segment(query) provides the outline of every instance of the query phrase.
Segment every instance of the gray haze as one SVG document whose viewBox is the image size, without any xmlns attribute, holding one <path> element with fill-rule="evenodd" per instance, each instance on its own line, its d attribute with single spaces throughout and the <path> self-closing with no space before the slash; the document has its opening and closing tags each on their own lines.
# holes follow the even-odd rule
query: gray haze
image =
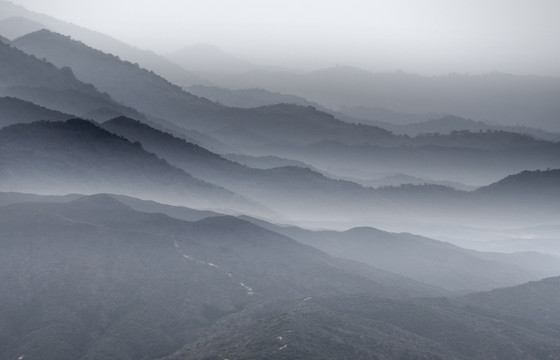
<svg viewBox="0 0 560 360">
<path fill-rule="evenodd" d="M 560 32 L 560 23 L 556 20 L 560 9 L 560 2 L 553 0 L 492 0 L 488 1 L 436 0 L 415 1 L 411 0 L 384 1 L 351 0 L 343 1 L 294 0 L 278 1 L 236 0 L 232 1 L 122 0 L 117 2 L 110 0 L 13 0 L 16 4 L 108 34 L 139 47 L 162 53 L 173 52 L 185 46 L 200 43 L 212 44 L 231 54 L 258 64 L 309 69 L 342 64 L 361 67 L 373 71 L 391 71 L 399 69 L 409 72 L 425 74 L 442 74 L 452 72 L 484 73 L 497 70 L 510 73 L 560 76 L 560 52 L 556 37 Z"/>
</svg>

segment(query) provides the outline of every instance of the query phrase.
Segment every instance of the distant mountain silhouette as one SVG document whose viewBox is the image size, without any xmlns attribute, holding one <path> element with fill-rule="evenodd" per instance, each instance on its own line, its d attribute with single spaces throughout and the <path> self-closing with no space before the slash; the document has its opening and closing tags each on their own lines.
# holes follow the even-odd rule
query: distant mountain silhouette
<svg viewBox="0 0 560 360">
<path fill-rule="evenodd" d="M 76 78 L 70 68 L 58 68 L 47 62 L 25 53 L 10 45 L 0 43 L 0 55 L 3 61 L 0 71 L 0 96 L 8 96 L 20 98 L 51 109 L 80 116 L 85 113 L 100 108 L 109 108 L 118 113 L 143 118 L 137 111 L 119 104 L 106 94 L 102 94 L 91 85 L 83 83 Z"/>
<path fill-rule="evenodd" d="M 406 126 L 404 125 L 425 121 L 429 119 L 442 117 L 447 115 L 440 113 L 423 113 L 401 112 L 381 107 L 357 106 L 343 106 L 338 109 L 339 113 L 354 119 L 358 122 L 382 127 L 394 132 L 402 131 L 401 126 Z"/>
<path fill-rule="evenodd" d="M 491 185 L 478 189 L 479 192 L 502 191 L 510 191 L 517 192 L 526 191 L 533 188 L 536 191 L 544 190 L 545 191 L 560 191 L 560 169 L 546 169 L 548 170 L 524 171 L 521 173 L 509 176 Z"/>
<path fill-rule="evenodd" d="M 136 48 L 109 36 L 101 33 L 90 30 L 74 24 L 62 21 L 53 17 L 31 11 L 5 0 L 0 0 L 0 21 L 12 17 L 18 17 L 33 22 L 43 24 L 45 28 L 70 36 L 109 53 L 119 56 L 126 60 L 138 63 L 143 67 L 150 69 L 165 77 L 169 80 L 185 86 L 195 84 L 206 83 L 205 80 L 187 71 L 180 66 L 151 51 L 144 50 Z"/>
<path fill-rule="evenodd" d="M 369 203 L 383 200 L 377 199 L 374 192 L 355 183 L 328 178 L 312 170 L 293 166 L 289 166 L 267 169 L 253 169 L 224 158 L 205 149 L 131 119 L 120 117 L 104 123 L 104 128 L 131 141 L 140 142 L 149 151 L 199 178 L 224 187 L 261 202 L 287 216 L 293 216 L 294 212 L 307 210 L 310 214 L 320 209 L 334 213 L 344 210 L 354 213 L 357 208 L 376 208 Z"/>
<path fill-rule="evenodd" d="M 190 92 L 228 106 L 247 108 L 286 103 L 307 106 L 312 106 L 322 111 L 329 113 L 346 122 L 363 124 L 383 128 L 397 134 L 403 134 L 411 136 L 417 136 L 423 134 L 447 134 L 458 131 L 480 132 L 499 131 L 529 135 L 536 138 L 551 141 L 560 141 L 560 134 L 553 133 L 525 126 L 490 125 L 480 121 L 476 121 L 451 115 L 443 116 L 439 114 L 427 113 L 421 114 L 397 113 L 386 109 L 359 107 L 352 108 L 344 107 L 337 111 L 329 109 L 299 96 L 289 95 L 257 88 L 232 90 L 211 86 L 196 85 L 186 88 Z"/>
<path fill-rule="evenodd" d="M 394 187 L 367 188 L 354 182 L 341 180 L 326 176 L 314 170 L 293 166 L 288 166 L 266 169 L 253 169 L 222 157 L 205 149 L 131 119 L 117 118 L 103 124 L 104 128 L 132 141 L 139 142 L 149 151 L 201 179 L 222 186 L 261 203 L 275 210 L 287 219 L 294 218 L 316 221 L 330 220 L 355 224 L 356 218 L 369 224 L 373 222 L 415 221 L 439 218 L 451 223 L 460 223 L 469 218 L 473 221 L 472 225 L 494 221 L 501 224 L 510 216 L 512 219 L 520 216 L 530 223 L 538 216 L 542 219 L 554 218 L 558 211 L 552 206 L 538 205 L 538 197 L 524 204 L 532 204 L 522 213 L 512 214 L 511 199 L 480 195 L 476 192 L 458 191 L 446 186 L 429 184 L 405 185 Z M 481 213 L 480 208 L 486 208 L 487 212 Z M 524 202 L 519 201 L 517 206 L 523 206 Z"/>
<path fill-rule="evenodd" d="M 44 107 L 36 105 L 30 102 L 11 97 L 0 97 L 0 127 L 18 123 L 27 123 L 42 120 L 60 121 L 75 118 L 76 116 L 48 109 Z"/>
<path fill-rule="evenodd" d="M 412 139 L 409 143 L 415 146 L 425 146 L 425 145 L 462 148 L 497 150 L 510 149 L 535 148 L 551 146 L 552 142 L 536 139 L 531 136 L 512 132 L 493 130 L 474 132 L 467 130 L 457 130 L 445 135 L 435 134 L 418 135 Z"/>
<path fill-rule="evenodd" d="M 400 72 L 388 73 L 371 73 L 367 71 L 346 66 L 337 66 L 302 74 L 297 74 L 284 71 L 269 71 L 259 70 L 243 76 L 227 74 L 207 76 L 216 86 L 228 88 L 263 88 L 273 91 L 297 95 L 331 109 L 363 107 L 388 109 L 393 112 L 416 114 L 452 114 L 462 117 L 514 126 L 518 125 L 540 128 L 550 131 L 560 132 L 556 115 L 560 110 L 560 105 L 554 100 L 560 96 L 560 79 L 552 77 L 519 76 L 497 73 L 491 73 L 483 75 L 450 75 L 429 77 Z M 374 120 L 387 121 L 390 119 L 381 117 Z"/>
<path fill-rule="evenodd" d="M 186 88 L 190 92 L 228 106 L 247 108 L 286 103 L 307 106 L 312 106 L 322 111 L 332 114 L 337 118 L 347 122 L 374 126 L 389 130 L 394 133 L 415 136 L 434 133 L 443 134 L 459 131 L 479 132 L 500 131 L 529 135 L 536 138 L 551 141 L 560 141 L 560 135 L 542 130 L 525 126 L 490 125 L 480 121 L 476 121 L 451 115 L 443 116 L 441 114 L 427 113 L 420 114 L 400 113 L 381 108 L 353 107 L 343 107 L 336 111 L 322 106 L 318 103 L 309 101 L 303 97 L 279 93 L 257 88 L 232 90 L 211 86 L 196 85 Z"/>
<path fill-rule="evenodd" d="M 132 143 L 107 131 L 88 121 L 75 119 L 64 122 L 39 122 L 13 125 L 0 129 L 0 155 L 1 189 L 13 191 L 54 194 L 108 192 L 157 199 L 162 202 L 185 205 L 196 208 L 215 208 L 227 211 L 259 211 L 265 213 L 265 209 L 229 191 L 194 178 L 190 175 L 145 151 L 139 143 Z"/>
<path fill-rule="evenodd" d="M 221 72 L 230 73 L 244 73 L 256 68 L 257 66 L 227 53 L 216 47 L 208 44 L 194 44 L 196 45 L 186 46 L 176 51 L 166 55 L 168 59 L 180 65 L 187 70 L 204 74 L 205 73 Z"/>
<path fill-rule="evenodd" d="M 273 155 L 263 156 L 254 156 L 238 154 L 224 154 L 223 157 L 225 158 L 255 169 L 270 169 L 280 167 L 291 166 L 295 166 L 305 168 L 312 168 L 311 166 L 305 163 L 300 161 L 282 158 Z"/>
<path fill-rule="evenodd" d="M 401 173 L 420 178 L 443 179 L 468 185 L 481 186 L 520 171 L 547 168 L 556 168 L 560 166 L 559 147 L 555 142 L 538 140 L 526 135 L 500 131 L 473 133 L 466 131 L 457 131 L 447 135 L 425 135 L 413 138 L 396 136 L 372 145 L 366 143 L 350 145 L 337 141 L 322 141 L 301 146 L 269 148 L 278 156 L 302 161 L 318 169 L 326 169 L 329 173 L 342 178 L 366 181 L 376 177 L 381 173 Z"/>
<path fill-rule="evenodd" d="M 552 141 L 560 141 L 560 134 L 552 133 L 526 126 L 515 126 L 493 125 L 487 124 L 481 121 L 476 121 L 455 116 L 446 116 L 443 117 L 405 125 L 397 127 L 389 128 L 396 133 L 401 133 L 413 136 L 420 134 L 432 133 L 447 134 L 457 131 L 484 132 L 493 131 L 502 131 L 529 135 L 535 138 Z"/>
<path fill-rule="evenodd" d="M 204 132 L 214 138 L 234 147 L 250 148 L 273 143 L 306 143 L 332 139 L 352 143 L 380 143 L 393 139 L 393 135 L 388 131 L 370 126 L 345 123 L 328 114 L 309 107 L 285 104 L 272 105 L 251 109 L 243 109 L 227 107 L 188 93 L 155 74 L 137 66 L 91 48 L 67 37 L 46 30 L 42 30 L 17 39 L 14 43 L 20 48 L 37 56 L 46 58 L 59 66 L 70 66 L 78 78 L 91 83 L 101 90 L 109 93 L 118 101 L 151 116 L 153 122 L 164 119 L 184 128 Z"/>
<path fill-rule="evenodd" d="M 348 221 L 353 225 L 357 218 L 369 224 L 374 222 L 415 221 L 440 218 L 450 223 L 459 223 L 471 218 L 472 225 L 494 221 L 501 224 L 510 216 L 512 220 L 520 216 L 532 221 L 538 216 L 544 219 L 553 218 L 558 211 L 553 207 L 537 205 L 538 198 L 532 199 L 531 206 L 514 216 L 510 207 L 511 199 L 503 198 L 493 201 L 494 197 L 486 197 L 474 192 L 458 191 L 446 186 L 429 184 L 407 185 L 374 189 L 361 186 L 354 182 L 331 178 L 313 170 L 295 166 L 288 166 L 266 169 L 254 169 L 229 160 L 205 149 L 131 119 L 120 117 L 107 122 L 101 125 L 108 130 L 135 142 L 140 142 L 149 151 L 203 180 L 222 186 L 261 203 L 269 207 L 287 219 L 294 218 L 310 221 L 323 221 L 327 219 L 343 223 Z M 487 212 L 481 213 L 480 208 L 486 208 Z M 518 206 L 522 206 L 524 202 L 517 202 Z M 544 218 L 542 212 L 549 212 Z"/>
<path fill-rule="evenodd" d="M 183 118 L 188 111 L 204 109 L 220 109 L 218 106 L 207 100 L 187 93 L 177 86 L 148 70 L 141 68 L 136 64 L 121 60 L 116 56 L 103 53 L 69 37 L 46 30 L 42 30 L 17 39 L 13 44 L 23 50 L 39 57 L 43 57 L 59 66 L 70 66 L 80 80 L 93 84 L 102 91 L 109 93 L 118 101 L 151 115 L 166 118 L 174 123 Z"/>
<path fill-rule="evenodd" d="M 559 134 L 560 79 L 506 74 L 422 76 L 400 72 L 375 74 L 345 65 L 304 73 L 262 68 L 205 46 L 182 49 L 171 56 L 182 65 L 98 33 L 26 9 L 5 0 L 0 0 L 0 359 L 83 360 L 127 359 L 158 360 L 290 359 L 509 360 L 560 360 L 560 243 L 560 149 Z"/>
<path fill-rule="evenodd" d="M 417 177 L 399 173 L 394 174 L 386 174 L 386 175 L 370 179 L 349 179 L 365 186 L 370 186 L 375 188 L 382 187 L 396 187 L 409 184 L 416 185 L 432 184 L 433 185 L 440 185 L 459 190 L 468 191 L 473 190 L 477 187 L 463 184 L 458 182 Z"/>
<path fill-rule="evenodd" d="M 524 171 L 520 173 L 509 176 L 499 181 L 476 190 L 478 196 L 495 200 L 508 201 L 522 209 L 525 206 L 542 206 L 543 210 L 552 208 L 560 210 L 560 205 L 557 200 L 560 196 L 560 169 L 548 169 L 546 170 Z"/>
</svg>

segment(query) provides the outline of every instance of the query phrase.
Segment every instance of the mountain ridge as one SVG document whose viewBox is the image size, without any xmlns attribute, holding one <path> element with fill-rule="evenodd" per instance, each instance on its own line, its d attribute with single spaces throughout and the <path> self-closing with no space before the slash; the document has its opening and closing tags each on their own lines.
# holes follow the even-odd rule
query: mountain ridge
<svg viewBox="0 0 560 360">
<path fill-rule="evenodd" d="M 143 149 L 140 143 L 132 143 L 101 128 L 92 122 L 78 119 L 63 122 L 37 122 L 29 124 L 17 124 L 0 129 L 3 152 L 1 156 L 3 179 L 3 188 L 31 192 L 44 192 L 65 193 L 120 192 L 142 198 L 150 195 L 170 203 L 181 202 L 203 207 L 232 208 L 239 206 L 248 211 L 252 208 L 267 212 L 264 208 L 230 191 L 195 178 Z"/>
<path fill-rule="evenodd" d="M 105 51 L 122 57 L 130 61 L 138 63 L 163 75 L 170 81 L 176 82 L 183 85 L 191 85 L 197 83 L 207 83 L 207 81 L 191 73 L 179 66 L 158 55 L 151 51 L 139 49 L 107 35 L 87 29 L 83 27 L 54 18 L 50 16 L 34 12 L 5 0 L 0 1 L 0 10 L 1 17 L 19 16 L 43 24 L 48 28 L 60 33 L 77 38 L 95 47 L 101 48 Z"/>
</svg>

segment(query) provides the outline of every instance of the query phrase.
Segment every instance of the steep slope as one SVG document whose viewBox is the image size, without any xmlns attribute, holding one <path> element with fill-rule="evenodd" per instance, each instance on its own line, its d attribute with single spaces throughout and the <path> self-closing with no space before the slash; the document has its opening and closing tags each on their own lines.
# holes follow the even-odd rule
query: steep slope
<svg viewBox="0 0 560 360">
<path fill-rule="evenodd" d="M 390 296 L 429 294 L 431 290 L 409 280 L 367 268 L 362 269 L 362 275 L 353 274 L 352 266 L 292 240 L 237 219 L 226 217 L 213 218 L 192 223 L 176 220 L 160 214 L 138 213 L 108 196 L 98 195 L 79 199 L 66 203 L 16 204 L 0 208 L 0 271 L 3 275 L 0 280 L 0 354 L 1 358 L 36 357 L 47 360 L 124 358 L 153 359 L 168 355 L 196 336 L 201 330 L 224 316 L 272 299 L 302 299 L 309 296 L 362 293 Z"/>
<path fill-rule="evenodd" d="M 60 121 L 76 117 L 76 116 L 45 108 L 46 107 L 39 106 L 27 101 L 11 97 L 0 97 L 0 127 L 18 123 L 26 123 L 43 120 Z"/>
<path fill-rule="evenodd" d="M 256 209 L 265 210 L 228 191 L 196 179 L 144 150 L 139 143 L 133 143 L 112 134 L 90 122 L 82 120 L 69 120 L 65 122 L 40 122 L 8 126 L 0 130 L 0 154 L 2 190 L 53 194 L 109 192 L 126 194 L 143 198 L 152 198 L 164 202 L 202 208 L 234 209 L 251 211 Z"/>
<path fill-rule="evenodd" d="M 154 128 L 145 123 L 132 119 L 124 117 L 118 117 L 100 124 L 103 128 L 113 133 L 126 138 L 132 141 L 137 141 L 143 144 L 145 148 L 170 162 L 180 166 L 184 169 L 196 175 L 206 175 L 213 170 L 217 174 L 216 178 L 223 176 L 229 172 L 233 173 L 247 171 L 250 169 L 240 165 L 208 150 L 200 146 L 187 141 L 182 138 L 176 137 L 171 134 Z"/>
<path fill-rule="evenodd" d="M 80 115 L 101 108 L 107 108 L 119 114 L 144 118 L 136 111 L 119 104 L 106 94 L 102 94 L 92 86 L 77 80 L 72 71 L 68 68 L 59 69 L 52 64 L 25 53 L 10 45 L 0 42 L 0 59 L 2 63 L 0 70 L 0 96 L 11 96 L 26 100 L 45 107 L 67 113 Z"/>
<path fill-rule="evenodd" d="M 220 107 L 205 99 L 186 93 L 182 89 L 150 71 L 141 68 L 136 64 L 121 60 L 116 56 L 102 52 L 70 38 L 47 30 L 40 30 L 17 39 L 13 42 L 18 48 L 37 56 L 46 58 L 58 66 L 70 66 L 81 80 L 93 84 L 103 91 L 107 92 L 119 101 L 151 115 L 165 118 L 173 122 L 178 122 L 188 116 L 193 116 L 200 110 L 213 111 L 218 111 Z"/>
<path fill-rule="evenodd" d="M 192 73 L 186 70 L 180 66 L 153 52 L 137 48 L 104 34 L 97 32 L 42 14 L 34 12 L 5 0 L 0 0 L 0 20 L 5 20 L 11 18 L 15 18 L 25 22 L 33 22 L 41 24 L 41 28 L 46 28 L 67 35 L 71 36 L 106 52 L 111 53 L 133 62 L 138 63 L 143 67 L 150 69 L 165 77 L 169 80 L 184 86 L 196 84 L 202 84 L 207 83 L 207 81 Z M 13 35 L 22 36 L 32 31 L 24 32 L 20 32 Z"/>
<path fill-rule="evenodd" d="M 202 131 L 219 140 L 240 147 L 249 148 L 266 144 L 299 144 L 327 140 L 335 140 L 351 143 L 369 143 L 393 140 L 393 136 L 388 131 L 369 126 L 349 124 L 336 119 L 331 115 L 312 108 L 285 104 L 261 107 L 254 109 L 241 109 L 226 107 L 186 92 L 156 75 L 133 64 L 125 62 L 66 37 L 44 30 L 17 39 L 14 43 L 20 48 L 39 57 L 43 57 L 59 66 L 68 66 L 72 68 L 77 77 L 112 95 L 116 100 L 152 116 L 152 120 L 165 119 L 185 128 Z"/>
</svg>

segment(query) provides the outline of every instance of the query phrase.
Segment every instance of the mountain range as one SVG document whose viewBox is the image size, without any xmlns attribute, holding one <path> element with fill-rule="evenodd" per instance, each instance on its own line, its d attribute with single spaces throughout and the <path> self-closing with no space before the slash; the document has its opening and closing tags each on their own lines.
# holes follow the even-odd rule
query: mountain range
<svg viewBox="0 0 560 360">
<path fill-rule="evenodd" d="M 58 68 L 47 62 L 25 53 L 8 44 L 0 43 L 0 54 L 3 64 L 0 70 L 0 95 L 5 96 L 17 97 L 51 109 L 86 117 L 89 113 L 103 109 L 108 109 L 119 114 L 127 114 L 131 116 L 142 117 L 138 112 L 115 102 L 109 95 L 101 93 L 90 84 L 86 84 L 76 79 L 73 72 L 70 68 Z"/>
<path fill-rule="evenodd" d="M 20 123 L 25 123 L 38 121 L 42 120 L 59 121 L 75 118 L 75 115 L 67 114 L 36 105 L 30 102 L 11 97 L 0 97 L 0 127 Z"/>
<path fill-rule="evenodd" d="M 289 218 L 296 214 L 301 219 L 320 219 L 309 215 L 315 213 L 324 218 L 331 216 L 339 221 L 359 217 L 361 212 L 367 212 L 370 217 L 403 219 L 414 218 L 419 211 L 452 221 L 460 222 L 466 219 L 482 221 L 478 209 L 484 207 L 488 209 L 487 216 L 492 213 L 499 214 L 498 219 L 503 217 L 520 218 L 512 210 L 513 203 L 520 207 L 526 206 L 529 200 L 517 195 L 526 193 L 528 198 L 534 197 L 535 204 L 532 209 L 540 208 L 543 212 L 535 213 L 525 211 L 526 221 L 533 217 L 550 218 L 549 214 L 556 214 L 558 210 L 553 201 L 549 203 L 544 198 L 555 199 L 557 195 L 554 185 L 555 171 L 533 173 L 527 176 L 527 180 L 519 182 L 519 188 L 503 189 L 499 182 L 489 188 L 502 188 L 505 194 L 501 199 L 493 196 L 491 202 L 486 201 L 489 196 L 483 197 L 479 196 L 480 192 L 491 191 L 482 189 L 473 193 L 457 191 L 444 186 L 404 186 L 397 188 L 371 189 L 349 181 L 336 180 L 310 169 L 292 166 L 261 170 L 247 167 L 212 153 L 200 147 L 131 119 L 117 118 L 103 124 L 104 128 L 129 140 L 142 143 L 147 149 L 176 166 L 203 180 L 225 187 L 268 206 Z M 551 177 L 550 183 L 542 186 L 533 186 L 528 179 L 542 177 Z M 534 188 L 540 188 L 546 195 L 536 197 L 529 192 Z M 496 222 L 496 216 L 492 215 L 491 220 Z M 518 197 L 519 201 L 511 200 Z"/>
<path fill-rule="evenodd" d="M 251 222 L 294 239 L 302 243 L 322 250 L 332 256 L 358 261 L 394 273 L 400 274 L 421 282 L 458 292 L 479 291 L 514 285 L 529 281 L 531 276 L 537 279 L 552 276 L 560 271 L 557 257 L 533 253 L 504 254 L 472 251 L 440 241 L 406 233 L 391 233 L 372 228 L 363 227 L 340 231 L 325 230 L 313 231 L 291 226 L 280 226 L 249 218 Z"/>
<path fill-rule="evenodd" d="M 245 74 L 219 74 L 208 77 L 215 86 L 234 89 L 255 88 L 264 88 L 271 91 L 297 95 L 335 110 L 359 107 L 388 109 L 394 112 L 454 115 L 462 117 L 514 126 L 524 124 L 550 131 L 559 132 L 556 116 L 559 107 L 554 100 L 560 91 L 560 81 L 553 77 L 520 76 L 498 73 L 492 73 L 481 75 L 464 75 L 454 74 L 428 77 L 401 72 L 385 73 L 371 73 L 361 69 L 342 65 L 301 74 L 283 71 L 256 70 Z M 381 117 L 370 120 L 382 121 L 387 120 Z M 539 109 L 538 115 L 530 109 Z M 367 111 L 374 115 L 376 111 Z"/>
<path fill-rule="evenodd" d="M 261 146 L 272 143 L 290 143 L 294 142 L 299 143 L 329 139 L 354 143 L 381 141 L 392 138 L 392 134 L 379 128 L 342 122 L 331 115 L 312 108 L 285 104 L 270 105 L 252 109 L 244 109 L 227 107 L 189 93 L 148 71 L 63 36 L 46 30 L 42 30 L 14 40 L 15 46 L 27 52 L 46 59 L 60 67 L 69 66 L 81 80 L 109 93 L 118 101 L 139 110 L 148 115 L 156 122 L 161 118 L 168 120 L 181 127 L 201 131 L 219 140 L 235 147 Z"/>
<path fill-rule="evenodd" d="M 269 298 L 280 297 L 288 299 L 331 294 L 362 292 L 392 296 L 430 294 L 434 291 L 404 278 L 331 258 L 314 249 L 237 219 L 226 217 L 211 218 L 192 223 L 176 220 L 162 215 L 137 212 L 107 196 L 93 196 L 62 203 L 26 203 L 10 205 L 0 208 L 2 240 L 2 304 L 2 356 L 40 356 L 44 359 L 142 357 L 156 358 L 176 349 L 198 330 L 225 315 Z M 159 323 L 157 327 L 143 328 L 154 321 Z M 24 336 L 18 337 L 9 336 L 17 332 Z"/>
<path fill-rule="evenodd" d="M 204 359 L 374 359 L 541 360 L 560 359 L 559 277 L 560 149 L 558 121 L 560 84 L 556 78 L 500 74 L 424 76 L 396 72 L 375 74 L 345 65 L 307 72 L 256 65 L 208 45 L 188 46 L 163 56 L 127 45 L 116 39 L 0 0 L 0 358 L 60 360 L 128 359 L 157 360 Z"/>
<path fill-rule="evenodd" d="M 175 352 L 169 359 L 181 359 L 220 356 L 251 358 L 262 356 L 324 358 L 344 356 L 393 356 L 425 353 L 432 357 L 467 359 L 494 354 L 495 358 L 543 359 L 555 355 L 558 334 L 552 318 L 541 325 L 530 309 L 511 317 L 507 306 L 488 315 L 494 301 L 520 303 L 534 297 L 536 285 L 547 291 L 542 292 L 552 307 L 557 296 L 548 296 L 555 288 L 551 279 L 516 288 L 472 295 L 454 300 L 420 299 L 409 296 L 436 296 L 442 292 L 394 275 L 337 259 L 273 232 L 232 217 L 212 217 L 194 222 L 186 222 L 162 215 L 138 212 L 107 195 L 95 195 L 62 202 L 17 203 L 0 207 L 2 239 L 2 288 L 2 318 L 3 356 L 33 356 L 40 353 L 43 359 L 89 358 L 93 359 L 127 357 L 156 358 Z M 26 335 L 18 338 L 5 336 L 15 331 Z M 520 322 L 523 317 L 530 317 L 530 321 Z M 328 345 L 318 346 L 329 338 Z"/>
<path fill-rule="evenodd" d="M 145 151 L 139 143 L 132 143 L 102 129 L 89 121 L 73 119 L 63 122 L 37 122 L 29 124 L 17 124 L 0 129 L 1 163 L 1 188 L 25 192 L 61 194 L 71 192 L 80 193 L 113 192 L 157 199 L 170 203 L 190 203 L 194 207 L 218 208 L 234 210 L 246 207 L 264 210 L 251 202 L 224 189 L 194 178 L 190 175 Z"/>
<path fill-rule="evenodd" d="M 0 3 L 0 30 L 4 26 L 9 31 L 18 30 L 13 32 L 11 40 L 37 30 L 44 29 L 48 29 L 66 35 L 70 35 L 79 40 L 89 43 L 105 52 L 119 56 L 126 60 L 141 64 L 141 66 L 148 68 L 177 83 L 185 85 L 191 85 L 201 83 L 206 83 L 206 81 L 191 73 L 180 66 L 151 51 L 139 49 L 107 35 L 46 15 L 31 11 L 8 1 L 2 0 Z M 28 24 L 34 24 L 30 28 Z M 7 33 L 4 37 L 10 37 Z"/>
</svg>

